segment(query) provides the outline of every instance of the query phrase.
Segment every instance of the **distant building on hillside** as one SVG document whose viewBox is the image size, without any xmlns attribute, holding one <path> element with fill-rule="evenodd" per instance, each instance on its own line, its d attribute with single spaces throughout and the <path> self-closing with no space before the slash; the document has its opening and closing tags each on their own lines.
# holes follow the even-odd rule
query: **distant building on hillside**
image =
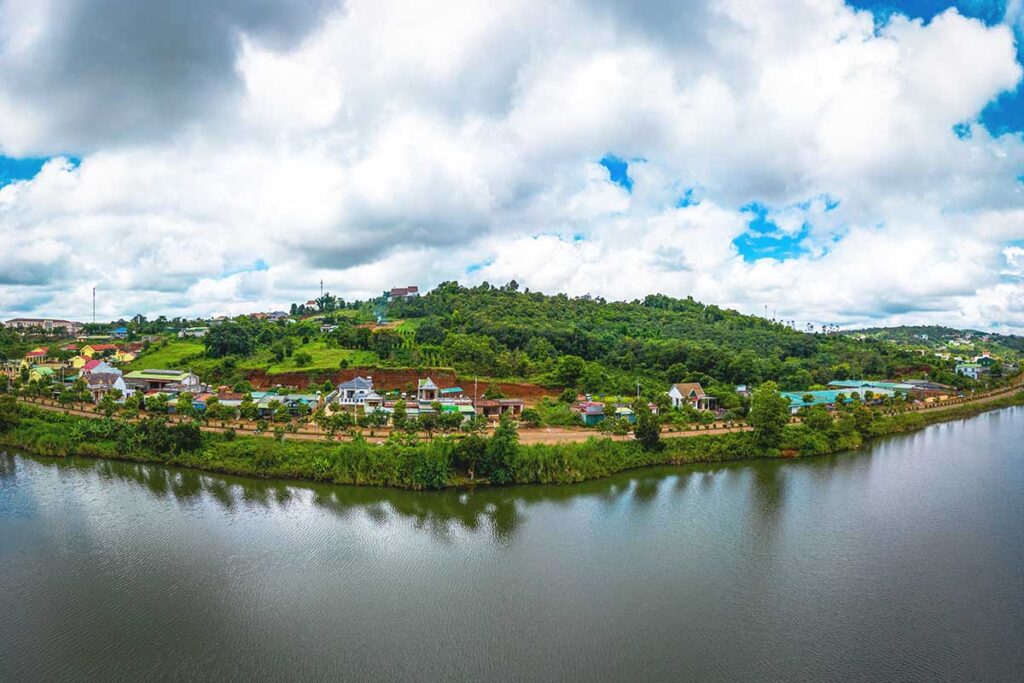
<svg viewBox="0 0 1024 683">
<path fill-rule="evenodd" d="M 978 363 L 961 363 L 956 366 L 956 373 L 974 380 L 979 380 L 981 376 L 988 372 L 988 368 Z"/>
<path fill-rule="evenodd" d="M 63 330 L 64 333 L 70 336 L 77 336 L 82 331 L 82 325 L 76 322 L 60 319 L 17 318 L 6 321 L 6 327 L 21 331 L 29 331 L 33 329 L 39 329 L 45 332 L 55 332 Z"/>
<path fill-rule="evenodd" d="M 392 300 L 400 298 L 414 297 L 419 296 L 419 291 L 418 286 L 413 285 L 405 287 L 392 287 L 388 293 L 388 298 Z"/>
<path fill-rule="evenodd" d="M 206 336 L 209 331 L 209 327 L 191 327 L 180 330 L 177 334 L 179 339 L 192 338 L 201 338 Z"/>
</svg>

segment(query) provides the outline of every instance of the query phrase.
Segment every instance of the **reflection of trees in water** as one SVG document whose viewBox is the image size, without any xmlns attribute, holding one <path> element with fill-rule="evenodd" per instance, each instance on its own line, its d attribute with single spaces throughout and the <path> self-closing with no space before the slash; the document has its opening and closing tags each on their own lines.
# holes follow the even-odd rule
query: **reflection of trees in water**
<svg viewBox="0 0 1024 683">
<path fill-rule="evenodd" d="M 678 470 L 651 470 L 649 474 L 625 473 L 611 478 L 563 486 L 525 486 L 432 492 L 417 492 L 393 489 L 245 478 L 153 464 L 79 458 L 56 459 L 33 458 L 44 465 L 96 474 L 105 479 L 134 482 L 156 499 L 190 503 L 205 498 L 228 512 L 250 507 L 271 510 L 305 502 L 345 520 L 361 516 L 382 527 L 401 519 L 441 540 L 451 542 L 458 531 L 490 533 L 497 542 L 508 544 L 514 541 L 532 507 L 539 504 L 572 505 L 582 499 L 596 500 L 608 508 L 619 504 L 647 506 L 663 495 L 678 495 L 684 491 L 689 474 L 680 475 Z M 672 486 L 661 486 L 667 475 L 676 478 Z"/>
<path fill-rule="evenodd" d="M 0 452 L 0 477 L 8 479 L 13 479 L 16 473 L 16 460 L 13 455 L 6 452 Z"/>
</svg>

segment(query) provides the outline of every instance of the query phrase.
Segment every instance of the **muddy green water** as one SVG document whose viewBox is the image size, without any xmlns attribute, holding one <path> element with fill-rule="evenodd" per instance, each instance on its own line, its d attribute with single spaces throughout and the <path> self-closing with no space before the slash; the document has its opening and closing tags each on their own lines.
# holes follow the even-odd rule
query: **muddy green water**
<svg viewBox="0 0 1024 683">
<path fill-rule="evenodd" d="M 0 457 L 0 680 L 250 679 L 269 680 L 1022 680 L 1024 669 L 1024 409 L 1012 408 L 876 443 L 858 453 L 808 460 L 646 470 L 573 487 L 531 487 L 432 494 L 240 479 L 156 466 L 89 460 L 53 460 L 10 453 Z"/>
</svg>

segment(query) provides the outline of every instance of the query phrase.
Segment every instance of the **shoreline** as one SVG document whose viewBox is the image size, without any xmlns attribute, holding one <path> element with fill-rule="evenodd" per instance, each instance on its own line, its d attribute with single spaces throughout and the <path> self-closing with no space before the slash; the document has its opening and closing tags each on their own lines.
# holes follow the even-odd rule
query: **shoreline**
<svg viewBox="0 0 1024 683">
<path fill-rule="evenodd" d="M 124 449 L 111 440 L 93 436 L 75 441 L 66 434 L 78 432 L 83 422 L 104 425 L 105 421 L 50 412 L 23 403 L 27 415 L 20 425 L 0 434 L 0 446 L 44 457 L 85 457 L 176 466 L 226 475 L 364 486 L 380 486 L 411 490 L 438 489 L 471 489 L 480 486 L 570 484 L 599 479 L 622 472 L 650 467 L 767 459 L 795 459 L 853 451 L 880 437 L 918 431 L 930 425 L 970 417 L 1007 407 L 1024 405 L 1024 390 L 993 400 L 963 403 L 946 408 L 876 417 L 869 436 L 853 432 L 842 435 L 818 433 L 802 425 L 788 425 L 781 448 L 766 452 L 754 447 L 752 432 L 701 433 L 685 438 L 664 438 L 662 451 L 643 451 L 638 443 L 594 436 L 586 441 L 555 444 L 515 444 L 509 479 L 496 483 L 483 478 L 470 479 L 455 469 L 452 458 L 458 440 L 451 438 L 372 444 L 362 440 L 343 442 L 279 441 L 245 436 L 227 441 L 207 432 L 197 450 L 160 455 L 142 448 Z"/>
</svg>

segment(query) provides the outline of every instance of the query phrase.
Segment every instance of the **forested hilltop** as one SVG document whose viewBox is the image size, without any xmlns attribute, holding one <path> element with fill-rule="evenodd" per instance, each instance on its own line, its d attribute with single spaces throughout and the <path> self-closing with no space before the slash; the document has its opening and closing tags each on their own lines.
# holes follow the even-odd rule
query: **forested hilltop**
<svg viewBox="0 0 1024 683">
<path fill-rule="evenodd" d="M 695 301 L 654 294 L 633 302 L 609 302 L 602 299 L 520 291 L 515 281 L 499 288 L 486 284 L 469 288 L 450 281 L 420 297 L 401 298 L 387 305 L 388 318 L 416 321 L 414 340 L 421 351 L 433 351 L 460 370 L 502 377 L 525 377 L 542 384 L 575 387 L 585 391 L 635 391 L 636 379 L 660 382 L 699 381 L 703 383 L 754 384 L 775 379 L 783 388 L 797 390 L 849 377 L 886 377 L 923 370 L 925 365 L 953 382 L 952 366 L 879 341 L 855 339 L 844 335 L 800 332 L 782 324 Z"/>
<path fill-rule="evenodd" d="M 909 345 L 933 348 L 948 348 L 959 350 L 968 347 L 979 347 L 996 353 L 1000 351 L 1008 352 L 1012 355 L 1024 352 L 1024 336 L 1016 335 L 1007 335 L 971 329 L 959 329 L 935 325 L 926 326 L 903 326 L 867 328 L 843 332 L 852 336 L 886 340 Z"/>
</svg>

